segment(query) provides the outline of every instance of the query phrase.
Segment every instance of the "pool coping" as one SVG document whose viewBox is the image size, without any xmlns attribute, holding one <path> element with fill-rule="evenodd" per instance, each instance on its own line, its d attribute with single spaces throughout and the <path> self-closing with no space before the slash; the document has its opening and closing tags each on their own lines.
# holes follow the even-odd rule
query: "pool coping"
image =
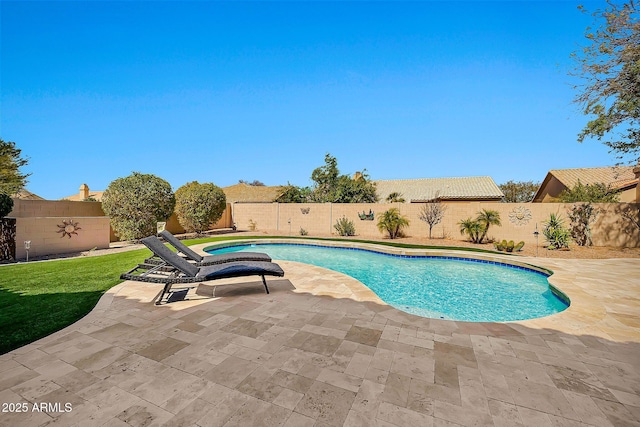
<svg viewBox="0 0 640 427">
<path fill-rule="evenodd" d="M 418 248 L 402 248 L 378 244 L 347 241 L 331 241 L 311 239 L 264 238 L 258 239 L 245 239 L 232 240 L 196 245 L 191 248 L 206 253 L 210 249 L 252 244 L 258 245 L 271 244 L 288 244 L 304 246 L 310 246 L 331 247 L 366 251 L 401 257 L 420 258 L 438 258 L 484 262 L 516 268 L 541 274 L 547 277 L 550 291 L 568 306 L 565 310 L 545 316 L 530 319 L 496 322 L 500 323 L 507 323 L 528 322 L 559 315 L 568 311 L 572 308 L 573 304 L 571 299 L 567 293 L 552 282 L 555 272 L 551 269 L 526 262 L 515 260 L 512 256 L 470 251 Z M 383 301 L 367 286 L 351 276 L 344 274 L 375 295 L 380 302 L 391 307 L 391 305 Z M 479 322 L 459 320 L 443 319 L 453 321 L 475 323 L 486 323 L 487 321 Z M 315 267 L 333 271 L 325 268 L 313 265 Z"/>
</svg>

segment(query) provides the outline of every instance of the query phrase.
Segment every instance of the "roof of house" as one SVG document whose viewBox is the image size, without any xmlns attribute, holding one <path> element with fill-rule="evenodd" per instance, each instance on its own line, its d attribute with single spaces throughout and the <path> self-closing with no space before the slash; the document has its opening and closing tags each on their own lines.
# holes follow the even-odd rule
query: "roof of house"
<svg viewBox="0 0 640 427">
<path fill-rule="evenodd" d="M 90 191 L 88 195 L 89 198 L 93 198 L 97 201 L 102 201 L 102 199 L 104 191 Z M 60 200 L 77 201 L 83 201 L 86 199 L 82 197 L 81 197 L 79 193 L 69 196 L 67 196 Z"/>
<path fill-rule="evenodd" d="M 610 184 L 613 188 L 626 183 L 635 179 L 632 166 L 624 166 L 610 167 L 584 168 L 554 170 L 548 171 L 562 183 L 569 188 L 573 188 L 579 181 L 584 185 L 590 185 L 598 183 Z"/>
<path fill-rule="evenodd" d="M 35 194 L 25 189 L 22 189 L 11 197 L 23 200 L 47 200 L 42 197 Z"/>
<path fill-rule="evenodd" d="M 227 203 L 268 203 L 272 202 L 282 193 L 282 186 L 254 186 L 243 183 L 239 183 L 234 185 L 222 188 L 222 189 L 226 196 Z"/>
<path fill-rule="evenodd" d="M 374 181 L 376 185 L 378 195 L 381 201 L 385 201 L 388 195 L 394 192 L 401 193 L 402 197 L 408 202 L 418 202 L 432 200 L 438 198 L 442 200 L 500 200 L 504 195 L 491 177 L 486 176 L 482 177 L 427 178 L 417 179 L 387 180 L 382 180 Z"/>
<path fill-rule="evenodd" d="M 610 186 L 614 189 L 624 189 L 638 184 L 638 180 L 633 172 L 634 166 L 609 166 L 607 167 L 582 168 L 550 170 L 535 195 L 533 200 L 536 200 L 544 189 L 551 178 L 554 177 L 559 181 L 567 188 L 574 188 L 579 182 L 584 185 L 591 185 L 599 183 L 603 183 Z"/>
</svg>

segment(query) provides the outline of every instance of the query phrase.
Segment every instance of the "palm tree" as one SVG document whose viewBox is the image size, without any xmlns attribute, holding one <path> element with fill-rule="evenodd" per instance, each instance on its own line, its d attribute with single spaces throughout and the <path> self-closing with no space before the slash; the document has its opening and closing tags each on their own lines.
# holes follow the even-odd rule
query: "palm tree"
<svg viewBox="0 0 640 427">
<path fill-rule="evenodd" d="M 480 211 L 476 219 L 484 229 L 478 243 L 482 242 L 486 236 L 490 225 L 501 226 L 500 216 L 498 212 L 494 210 L 483 209 L 481 213 Z"/>
<path fill-rule="evenodd" d="M 468 234 L 471 239 L 473 243 L 480 243 L 480 235 L 483 231 L 483 226 L 478 220 L 474 220 L 470 217 L 457 223 L 460 227 L 460 233 L 463 235 Z"/>
<path fill-rule="evenodd" d="M 390 203 L 396 203 L 394 202 L 403 203 L 405 202 L 405 200 L 400 192 L 392 192 L 387 196 L 386 201 Z"/>
<path fill-rule="evenodd" d="M 380 232 L 388 232 L 390 240 L 400 236 L 402 228 L 403 228 L 409 225 L 409 221 L 406 217 L 402 216 L 397 208 L 392 208 L 379 215 L 377 226 Z"/>
</svg>

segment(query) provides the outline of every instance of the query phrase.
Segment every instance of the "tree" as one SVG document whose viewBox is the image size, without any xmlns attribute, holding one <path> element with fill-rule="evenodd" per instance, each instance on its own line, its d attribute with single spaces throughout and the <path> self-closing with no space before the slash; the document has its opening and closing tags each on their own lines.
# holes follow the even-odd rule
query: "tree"
<svg viewBox="0 0 640 427">
<path fill-rule="evenodd" d="M 478 213 L 475 219 L 468 218 L 459 222 L 460 230 L 461 235 L 468 234 L 473 243 L 482 243 L 488 232 L 490 225 L 501 225 L 500 217 L 498 211 L 484 209 Z"/>
<path fill-rule="evenodd" d="M 406 201 L 405 200 L 400 192 L 392 192 L 387 196 L 386 201 L 389 203 L 403 203 Z"/>
<path fill-rule="evenodd" d="M 440 223 L 443 219 L 446 208 L 440 201 L 436 193 L 436 198 L 432 200 L 425 203 L 421 209 L 419 215 L 419 219 L 424 222 L 428 224 L 429 228 L 429 239 L 433 238 L 432 237 L 432 228 L 436 225 Z"/>
<path fill-rule="evenodd" d="M 590 202 L 593 203 L 614 203 L 619 201 L 619 194 L 609 186 L 603 183 L 599 183 L 583 185 L 579 180 L 578 182 L 573 188 L 563 190 L 558 197 L 558 201 L 562 203 Z"/>
<path fill-rule="evenodd" d="M 130 176 L 117 179 L 111 182 L 103 194 L 102 205 L 105 214 L 111 218 L 111 224 L 116 234 L 123 240 L 134 240 L 155 234 L 158 221 L 165 221 L 172 215 L 175 205 L 175 196 L 168 182 L 152 174 L 143 174 L 134 171 Z"/>
<path fill-rule="evenodd" d="M 283 187 L 281 192 L 279 196 L 275 199 L 276 202 L 281 203 L 303 203 L 308 201 L 312 190 L 308 187 L 299 187 L 289 183 Z"/>
<path fill-rule="evenodd" d="M 20 172 L 20 168 L 28 164 L 28 159 L 21 157 L 21 150 L 17 148 L 15 142 L 5 141 L 0 138 L 0 193 L 11 196 L 23 189 L 27 182 L 27 178 L 31 174 L 24 174 Z"/>
<path fill-rule="evenodd" d="M 490 226 L 491 225 L 501 226 L 500 216 L 498 212 L 494 210 L 483 209 L 478 215 L 476 219 L 481 225 L 483 229 L 479 242 L 480 243 L 483 241 L 487 234 Z"/>
<path fill-rule="evenodd" d="M 370 181 L 366 171 L 357 174 L 357 177 L 354 179 L 347 175 L 340 175 L 337 165 L 337 159 L 328 153 L 325 156 L 325 165 L 324 165 L 313 170 L 311 178 L 314 183 L 313 187 L 308 197 L 308 201 L 312 202 L 321 203 L 331 202 L 336 203 L 372 203 L 377 201 L 376 189 L 374 183 Z"/>
<path fill-rule="evenodd" d="M 578 91 L 573 101 L 579 105 L 586 116 L 596 116 L 587 123 L 578 136 L 578 141 L 582 142 L 589 137 L 595 138 L 609 147 L 620 161 L 630 156 L 630 163 L 637 159 L 640 151 L 640 22 L 636 5 L 633 0 L 618 4 L 612 0 L 607 0 L 607 7 L 603 10 L 598 10 L 593 13 L 597 27 L 594 29 L 587 27 L 585 37 L 590 43 L 581 50 L 572 54 L 576 66 L 570 74 L 581 79 L 581 83 L 573 86 Z"/>
<path fill-rule="evenodd" d="M 339 176 L 336 187 L 333 192 L 332 202 L 336 203 L 375 203 L 377 200 L 376 187 L 369 179 L 368 175 L 366 173 L 362 173 L 359 179 L 353 179 L 346 175 Z"/>
<path fill-rule="evenodd" d="M 8 194 L 0 193 L 0 219 L 4 218 L 7 215 L 12 211 L 14 204 L 13 200 Z"/>
<path fill-rule="evenodd" d="M 511 180 L 499 185 L 500 189 L 504 194 L 503 202 L 510 203 L 522 203 L 531 202 L 541 183 L 530 181 L 513 181 Z"/>
<path fill-rule="evenodd" d="M 458 224 L 460 227 L 460 232 L 462 235 L 467 234 L 470 238 L 473 243 L 480 243 L 480 237 L 483 230 L 483 226 L 480 222 L 469 217 L 469 218 L 460 221 Z"/>
<path fill-rule="evenodd" d="M 321 203 L 324 202 L 333 202 L 333 194 L 337 186 L 339 174 L 339 171 L 337 167 L 337 159 L 328 153 L 325 156 L 325 165 L 319 167 L 313 170 L 311 176 L 311 180 L 315 183 L 313 189 L 311 196 L 312 201 Z"/>
<path fill-rule="evenodd" d="M 175 194 L 176 201 L 175 210 L 179 223 L 189 232 L 195 232 L 199 234 L 209 229 L 209 227 L 220 219 L 226 207 L 226 197 L 222 189 L 212 183 L 199 184 L 196 180 L 184 185 L 177 190 Z"/>
<path fill-rule="evenodd" d="M 387 232 L 390 239 L 394 239 L 402 236 L 402 229 L 409 225 L 409 221 L 406 217 L 402 216 L 397 208 L 392 208 L 379 215 L 377 226 L 380 232 Z"/>
</svg>

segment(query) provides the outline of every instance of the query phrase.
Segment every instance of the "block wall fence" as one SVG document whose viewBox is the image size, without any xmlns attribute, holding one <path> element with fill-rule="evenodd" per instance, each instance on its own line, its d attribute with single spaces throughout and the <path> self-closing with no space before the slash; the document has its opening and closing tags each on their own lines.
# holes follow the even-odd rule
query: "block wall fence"
<svg viewBox="0 0 640 427">
<path fill-rule="evenodd" d="M 419 219 L 420 211 L 424 205 L 419 203 L 367 204 L 336 204 L 332 203 L 314 204 L 244 203 L 233 203 L 231 207 L 233 220 L 239 230 L 249 230 L 251 222 L 255 223 L 257 232 L 261 230 L 287 235 L 299 235 L 301 227 L 311 235 L 322 235 L 335 234 L 334 223 L 343 216 L 354 222 L 357 236 L 364 237 L 382 237 L 377 228 L 377 215 L 394 206 L 411 222 L 405 234 L 416 237 L 428 237 L 428 225 Z M 434 226 L 432 234 L 435 239 L 445 237 L 457 240 L 466 238 L 460 234 L 458 222 L 469 217 L 475 217 L 482 208 L 499 211 L 502 226 L 490 226 L 489 237 L 498 240 L 524 241 L 528 244 L 536 244 L 534 232 L 537 226 L 540 234 L 545 222 L 551 213 L 559 213 L 569 227 L 568 211 L 573 204 L 543 203 L 454 202 L 442 202 L 446 209 L 442 223 Z M 640 247 L 640 230 L 629 220 L 622 216 L 625 212 L 639 218 L 640 212 L 640 204 L 618 203 L 595 204 L 601 211 L 592 227 L 592 238 L 595 246 L 627 247 Z M 371 212 L 375 214 L 375 220 L 360 220 L 358 214 Z M 541 233 L 538 240 L 541 245 L 545 242 Z"/>
<path fill-rule="evenodd" d="M 234 225 L 240 230 L 250 230 L 250 221 L 256 224 L 256 230 L 273 232 L 283 235 L 299 236 L 301 227 L 311 235 L 325 236 L 335 234 L 334 223 L 343 216 L 354 222 L 357 237 L 382 237 L 376 226 L 378 215 L 391 207 L 396 207 L 411 223 L 405 234 L 416 237 L 428 237 L 428 225 L 418 219 L 423 204 L 400 203 L 390 204 L 337 204 L 331 203 L 313 204 L 247 203 L 228 204 L 222 217 L 211 229 L 230 228 Z M 109 218 L 105 216 L 100 202 L 20 200 L 15 199 L 13 211 L 7 217 L 16 218 L 16 259 L 25 259 L 24 241 L 31 241 L 30 256 L 35 256 L 84 251 L 94 248 L 108 248 L 110 242 L 118 240 L 110 226 Z M 465 239 L 459 232 L 458 221 L 475 216 L 481 209 L 491 209 L 499 212 L 502 225 L 490 227 L 489 237 L 499 240 L 525 241 L 528 245 L 537 243 L 534 234 L 536 223 L 540 232 L 550 213 L 560 213 L 568 225 L 567 211 L 571 208 L 572 204 L 531 203 L 458 202 L 445 202 L 446 211 L 442 222 L 433 228 L 433 238 Z M 594 246 L 640 247 L 640 231 L 622 213 L 640 216 L 640 204 L 614 203 L 597 205 L 601 212 L 592 227 Z M 82 229 L 70 238 L 58 232 L 64 220 L 73 220 Z M 166 229 L 177 235 L 184 232 L 175 215 L 168 221 Z M 376 216 L 375 220 L 360 220 L 358 214 L 371 212 Z M 544 238 L 540 234 L 539 243 L 544 244 Z"/>
<path fill-rule="evenodd" d="M 110 219 L 105 214 L 99 202 L 29 200 L 14 199 L 14 207 L 7 217 L 16 219 L 16 259 L 23 259 L 27 256 L 23 241 L 31 241 L 29 256 L 37 256 L 84 251 L 96 248 L 108 248 L 110 243 L 119 240 L 110 226 Z M 64 220 L 71 220 L 80 227 L 77 235 L 73 234 L 71 238 L 58 232 Z M 210 229 L 228 228 L 232 226 L 231 210 L 228 204 L 222 217 L 218 222 L 212 225 Z M 178 234 L 185 232 L 174 214 L 167 222 L 166 229 L 173 233 Z"/>
</svg>

